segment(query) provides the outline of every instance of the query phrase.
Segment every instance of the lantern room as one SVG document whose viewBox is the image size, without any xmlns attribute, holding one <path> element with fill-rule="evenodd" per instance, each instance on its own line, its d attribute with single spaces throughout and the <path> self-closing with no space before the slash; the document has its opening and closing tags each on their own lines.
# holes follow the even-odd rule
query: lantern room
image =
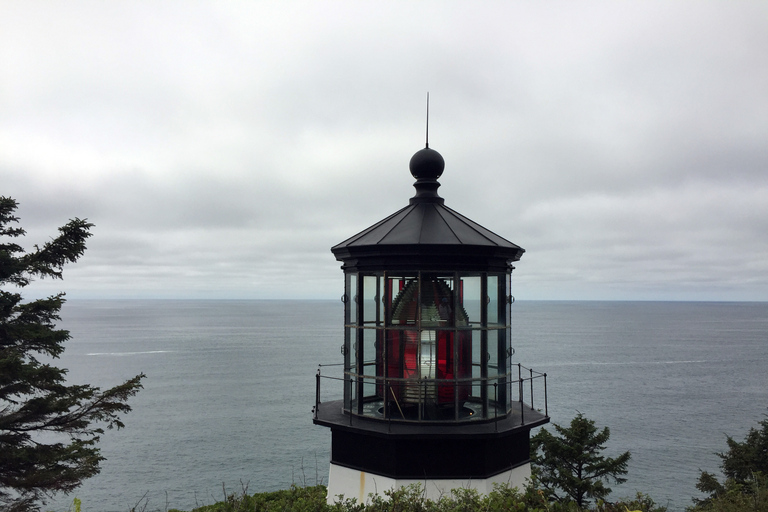
<svg viewBox="0 0 768 512">
<path fill-rule="evenodd" d="M 487 493 L 495 482 L 521 486 L 530 475 L 529 430 L 550 420 L 546 412 L 546 376 L 513 362 L 511 310 L 511 272 L 525 250 L 447 207 L 437 192 L 445 164 L 441 154 L 427 147 L 414 154 L 409 165 L 416 191 L 406 207 L 330 249 L 344 270 L 344 310 L 343 373 L 333 377 L 318 371 L 314 423 L 332 428 L 328 499 L 330 503 L 339 495 L 364 501 L 369 493 L 419 482 L 430 497 L 457 487 L 472 487 Z M 341 383 L 343 398 L 325 401 L 321 385 L 327 390 L 330 383 Z"/>
</svg>

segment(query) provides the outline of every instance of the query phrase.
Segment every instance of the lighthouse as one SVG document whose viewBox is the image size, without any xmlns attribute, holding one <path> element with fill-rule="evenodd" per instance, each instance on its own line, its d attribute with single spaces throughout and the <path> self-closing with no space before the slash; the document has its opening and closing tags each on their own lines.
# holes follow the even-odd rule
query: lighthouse
<svg viewBox="0 0 768 512">
<path fill-rule="evenodd" d="M 513 360 L 511 311 L 512 307 L 511 272 L 525 250 L 448 207 L 437 192 L 445 166 L 444 158 L 428 146 L 412 155 L 409 166 L 416 191 L 407 206 L 331 248 L 344 273 L 344 311 L 343 372 L 329 376 L 324 366 L 317 372 L 314 423 L 331 429 L 331 455 L 327 501 L 332 504 L 339 495 L 364 502 L 369 494 L 419 483 L 429 498 L 437 498 L 455 488 L 473 488 L 486 495 L 498 483 L 522 488 L 530 476 L 530 430 L 548 422 L 545 374 L 535 372 Z"/>
</svg>

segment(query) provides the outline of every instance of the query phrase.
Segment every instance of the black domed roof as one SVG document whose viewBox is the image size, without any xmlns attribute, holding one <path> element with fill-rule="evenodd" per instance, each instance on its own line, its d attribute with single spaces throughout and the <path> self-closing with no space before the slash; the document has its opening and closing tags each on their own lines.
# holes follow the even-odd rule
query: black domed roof
<svg viewBox="0 0 768 512">
<path fill-rule="evenodd" d="M 417 180 L 414 186 L 417 192 L 407 206 L 332 248 L 337 260 L 344 261 L 344 269 L 373 270 L 451 270 L 508 271 L 512 262 L 520 259 L 525 250 L 444 205 L 444 199 L 437 195 L 437 178 L 441 176 L 445 165 L 443 158 L 439 153 L 427 147 L 414 154 L 410 161 L 410 172 Z"/>
</svg>

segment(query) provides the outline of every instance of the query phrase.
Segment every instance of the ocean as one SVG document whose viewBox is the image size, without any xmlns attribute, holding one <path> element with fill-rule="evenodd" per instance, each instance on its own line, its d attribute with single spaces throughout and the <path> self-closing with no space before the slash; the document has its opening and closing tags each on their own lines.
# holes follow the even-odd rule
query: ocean
<svg viewBox="0 0 768 512">
<path fill-rule="evenodd" d="M 66 511 L 75 496 L 82 500 L 83 512 L 126 511 L 142 502 L 148 510 L 189 509 L 223 499 L 226 493 L 268 491 L 327 482 L 331 431 L 311 424 L 318 363 L 341 363 L 343 310 L 339 301 L 70 300 L 63 308 L 61 325 L 73 335 L 57 365 L 69 369 L 68 382 L 110 387 L 144 371 L 144 388 L 130 403 L 134 410 L 124 417 L 125 428 L 102 435 L 102 471 L 71 495 L 50 501 L 45 510 Z M 726 448 L 726 434 L 739 440 L 768 413 L 768 303 L 652 302 L 558 302 L 518 300 L 512 307 L 514 361 L 548 374 L 548 411 L 553 423 L 565 425 L 579 412 L 612 431 L 605 455 L 612 456 L 628 450 L 632 453 L 626 484 L 613 486 L 612 498 L 632 496 L 639 490 L 674 511 L 690 506 L 700 469 L 717 472 L 719 460 L 715 453 Z M 341 398 L 341 386 L 336 390 L 324 383 L 324 399 Z"/>
</svg>

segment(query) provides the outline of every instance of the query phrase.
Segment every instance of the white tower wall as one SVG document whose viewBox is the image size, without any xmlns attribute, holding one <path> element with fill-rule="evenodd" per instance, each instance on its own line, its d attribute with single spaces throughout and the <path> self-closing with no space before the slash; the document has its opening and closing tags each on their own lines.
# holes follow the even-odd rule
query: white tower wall
<svg viewBox="0 0 768 512">
<path fill-rule="evenodd" d="M 387 490 L 396 490 L 414 484 L 419 484 L 425 493 L 425 497 L 431 500 L 436 500 L 445 495 L 450 495 L 451 489 L 468 488 L 476 489 L 481 495 L 487 495 L 493 490 L 494 484 L 504 484 L 523 490 L 530 479 L 531 471 L 530 463 L 526 463 L 488 478 L 477 479 L 396 479 L 349 468 L 331 463 L 330 467 L 327 500 L 328 504 L 332 504 L 338 501 L 341 494 L 345 499 L 354 498 L 359 503 L 368 503 L 370 494 L 382 494 Z"/>
</svg>

